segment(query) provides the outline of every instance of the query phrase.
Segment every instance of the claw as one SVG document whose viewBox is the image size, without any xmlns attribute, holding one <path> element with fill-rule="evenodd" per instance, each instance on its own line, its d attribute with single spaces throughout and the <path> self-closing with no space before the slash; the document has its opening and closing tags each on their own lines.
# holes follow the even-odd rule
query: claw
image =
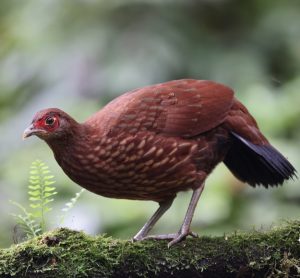
<svg viewBox="0 0 300 278">
<path fill-rule="evenodd" d="M 168 243 L 168 248 L 169 248 L 185 239 L 186 237 L 186 235 L 180 234 L 178 236 Z"/>
<path fill-rule="evenodd" d="M 187 236 L 190 236 L 194 238 L 198 238 L 199 237 L 197 233 L 191 232 L 192 231 L 184 232 L 180 231 L 173 239 L 173 240 L 168 243 L 168 248 L 169 248 L 178 243 L 182 241 L 183 240 L 185 240 Z"/>
<path fill-rule="evenodd" d="M 143 240 L 147 239 L 147 236 L 134 236 L 131 240 L 131 242 L 143 241 Z"/>
<path fill-rule="evenodd" d="M 141 241 L 150 239 L 155 240 L 160 240 L 173 239 L 175 238 L 177 234 L 165 234 L 161 235 L 152 235 L 141 237 L 135 237 L 131 240 L 134 242 L 135 241 Z"/>
<path fill-rule="evenodd" d="M 190 231 L 185 232 L 179 231 L 178 233 L 174 234 L 173 234 L 153 235 L 141 237 L 136 237 L 132 238 L 131 242 L 141 241 L 150 239 L 155 240 L 171 240 L 168 244 L 168 248 L 169 248 L 175 244 L 180 242 L 186 238 L 188 236 L 190 236 L 194 238 L 198 238 L 199 237 L 198 234 Z"/>
<path fill-rule="evenodd" d="M 187 234 L 194 238 L 199 238 L 199 235 L 197 233 L 193 232 L 189 232 L 189 234 Z"/>
</svg>

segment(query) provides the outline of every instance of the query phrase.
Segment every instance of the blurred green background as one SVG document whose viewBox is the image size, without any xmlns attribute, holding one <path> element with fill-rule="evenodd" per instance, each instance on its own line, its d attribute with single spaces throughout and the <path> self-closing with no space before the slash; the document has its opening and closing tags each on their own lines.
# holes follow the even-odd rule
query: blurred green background
<svg viewBox="0 0 300 278">
<path fill-rule="evenodd" d="M 300 109 L 300 0 L 293 0 L 243 0 L 172 0 L 56 0 L 28 1 L 6 0 L 0 4 L 0 209 L 0 247 L 9 246 L 13 241 L 15 222 L 10 213 L 16 210 L 8 203 L 11 199 L 27 205 L 27 183 L 29 168 L 32 161 L 38 158 L 46 162 L 56 177 L 59 194 L 53 212 L 48 215 L 48 228 L 56 227 L 61 208 L 80 188 L 66 177 L 56 163 L 48 146 L 35 137 L 23 142 L 20 137 L 36 111 L 48 107 L 59 107 L 82 121 L 113 98 L 128 90 L 138 87 L 180 78 L 210 79 L 225 83 L 235 89 L 236 95 L 249 109 L 256 118 L 262 130 L 275 146 L 299 169 Z M 239 229 L 267 228 L 282 220 L 299 218 L 300 189 L 298 180 L 287 182 L 283 187 L 266 190 L 262 188 L 254 189 L 237 181 L 224 166 L 220 165 L 209 178 L 194 218 L 193 229 L 202 234 L 215 234 L 220 235 Z M 128 238 L 134 235 L 158 206 L 152 202 L 145 202 L 107 199 L 86 191 L 68 216 L 64 225 L 76 229 L 81 229 L 91 234 L 103 233 L 122 238 Z M 177 231 L 183 219 L 191 193 L 181 193 L 170 210 L 158 224 L 153 232 L 157 233 Z"/>
</svg>

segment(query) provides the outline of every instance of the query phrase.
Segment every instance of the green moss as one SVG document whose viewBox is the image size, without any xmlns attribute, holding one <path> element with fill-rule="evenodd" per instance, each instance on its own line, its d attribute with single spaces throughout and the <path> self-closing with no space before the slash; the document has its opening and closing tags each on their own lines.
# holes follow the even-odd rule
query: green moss
<svg viewBox="0 0 300 278">
<path fill-rule="evenodd" d="M 169 249 L 166 241 L 147 241 L 135 243 L 122 240 L 117 240 L 103 236 L 92 237 L 80 232 L 68 230 L 63 228 L 46 233 L 29 241 L 0 250 L 0 277 L 23 276 L 34 277 L 168 277 L 172 275 L 176 277 L 212 277 L 244 275 L 270 275 L 276 277 L 283 277 L 288 274 L 293 275 L 300 275 L 300 222 L 296 221 L 274 229 L 268 232 L 237 233 L 226 238 L 222 237 L 202 237 L 198 239 L 189 239 Z"/>
</svg>

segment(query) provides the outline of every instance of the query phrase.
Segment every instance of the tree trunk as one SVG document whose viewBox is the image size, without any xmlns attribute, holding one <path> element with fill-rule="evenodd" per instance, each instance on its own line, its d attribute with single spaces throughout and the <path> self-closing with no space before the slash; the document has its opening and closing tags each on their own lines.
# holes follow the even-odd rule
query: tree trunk
<svg viewBox="0 0 300 278">
<path fill-rule="evenodd" d="M 237 233 L 227 237 L 201 237 L 197 239 L 188 239 L 168 249 L 166 241 L 157 241 L 151 240 L 135 243 L 128 241 L 118 240 L 103 236 L 93 237 L 86 235 L 82 232 L 73 231 L 63 228 L 49 232 L 26 242 L 15 245 L 7 249 L 0 250 L 0 277 L 109 277 L 242 277 L 300 277 L 300 222 L 296 221 L 266 232 Z"/>
</svg>

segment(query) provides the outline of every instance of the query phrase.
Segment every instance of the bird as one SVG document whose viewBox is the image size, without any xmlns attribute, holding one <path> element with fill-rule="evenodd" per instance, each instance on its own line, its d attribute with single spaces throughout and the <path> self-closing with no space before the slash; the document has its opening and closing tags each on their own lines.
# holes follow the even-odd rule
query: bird
<svg viewBox="0 0 300 278">
<path fill-rule="evenodd" d="M 269 142 L 260 130 L 256 121 L 244 105 L 235 98 L 233 90 L 228 86 L 209 80 L 181 79 L 139 88 L 125 93 L 111 101 L 103 108 L 91 116 L 85 122 L 80 123 L 59 108 L 47 108 L 36 113 L 30 125 L 23 133 L 24 138 L 35 135 L 46 142 L 52 150 L 56 160 L 67 176 L 74 182 L 92 192 L 109 198 L 156 201 L 159 206 L 153 215 L 133 238 L 133 242 L 148 239 L 167 239 L 169 247 L 183 240 L 188 236 L 198 237 L 190 228 L 197 203 L 203 191 L 206 179 L 218 164 L 223 162 L 237 179 L 254 187 L 261 185 L 266 188 L 281 185 L 286 181 L 297 176 L 297 171 L 289 161 L 277 150 Z M 169 234 L 155 235 L 147 235 L 163 214 L 170 208 L 178 192 L 192 190 L 192 196 L 182 224 L 178 232 Z"/>
</svg>

